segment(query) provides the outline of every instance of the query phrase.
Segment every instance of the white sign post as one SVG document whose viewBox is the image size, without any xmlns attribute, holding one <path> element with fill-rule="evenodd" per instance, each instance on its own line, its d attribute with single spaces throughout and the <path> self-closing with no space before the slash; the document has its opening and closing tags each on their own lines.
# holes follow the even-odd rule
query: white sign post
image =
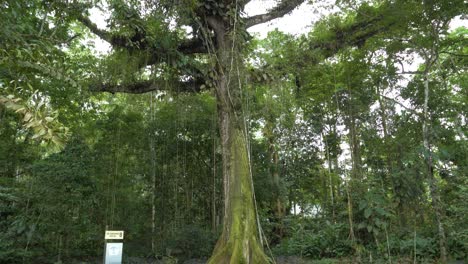
<svg viewBox="0 0 468 264">
<path fill-rule="evenodd" d="M 123 240 L 124 235 L 124 231 L 105 231 L 105 238 L 106 242 L 105 253 L 104 264 L 121 264 L 122 262 L 123 248 L 123 243 L 121 242 L 111 242 L 107 240 Z"/>
</svg>

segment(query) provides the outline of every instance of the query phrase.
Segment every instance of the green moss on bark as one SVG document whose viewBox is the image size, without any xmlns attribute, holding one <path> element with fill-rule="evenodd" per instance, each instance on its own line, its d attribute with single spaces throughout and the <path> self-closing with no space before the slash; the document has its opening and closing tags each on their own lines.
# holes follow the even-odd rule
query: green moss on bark
<svg viewBox="0 0 468 264">
<path fill-rule="evenodd" d="M 225 216 L 224 221 L 223 233 L 218 241 L 211 258 L 208 262 L 210 264 L 239 264 L 243 263 L 248 264 L 253 263 L 257 264 L 270 263 L 269 259 L 265 254 L 258 240 L 257 223 L 252 186 L 252 180 L 250 174 L 246 142 L 241 129 L 233 129 L 229 137 L 230 153 L 228 168 L 229 168 L 227 189 L 227 195 L 225 205 L 227 207 L 225 211 L 227 215 Z"/>
</svg>

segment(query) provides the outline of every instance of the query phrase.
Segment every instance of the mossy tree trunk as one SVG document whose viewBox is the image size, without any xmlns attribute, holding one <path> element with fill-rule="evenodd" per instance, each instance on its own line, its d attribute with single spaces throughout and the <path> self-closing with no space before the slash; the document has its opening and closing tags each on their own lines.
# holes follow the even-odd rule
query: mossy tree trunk
<svg viewBox="0 0 468 264">
<path fill-rule="evenodd" d="M 250 176 L 249 161 L 244 131 L 234 123 L 232 114 L 221 111 L 220 116 L 223 121 L 221 138 L 223 147 L 224 195 L 225 195 L 224 204 L 223 232 L 216 245 L 209 263 L 269 263 L 268 259 L 264 253 L 258 237 L 257 221 L 253 195 L 252 181 Z"/>
<path fill-rule="evenodd" d="M 243 114 L 241 98 L 243 79 L 241 75 L 242 69 L 242 60 L 239 55 L 243 46 L 241 40 L 237 39 L 235 30 L 231 30 L 222 19 L 210 18 L 208 22 L 215 32 L 216 40 L 216 54 L 215 87 L 217 103 L 218 118 L 221 140 L 224 195 L 224 206 L 223 229 L 222 234 L 217 243 L 208 264 L 236 263 L 253 263 L 257 264 L 270 263 L 259 240 L 259 234 L 252 179 L 247 141 L 248 137 Z"/>
</svg>

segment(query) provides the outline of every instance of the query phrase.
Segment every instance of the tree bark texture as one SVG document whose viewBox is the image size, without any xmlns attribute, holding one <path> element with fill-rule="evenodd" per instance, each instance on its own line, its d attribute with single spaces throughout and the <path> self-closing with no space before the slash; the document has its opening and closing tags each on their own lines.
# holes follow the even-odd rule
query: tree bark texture
<svg viewBox="0 0 468 264">
<path fill-rule="evenodd" d="M 268 257 L 264 254 L 263 249 L 258 237 L 258 229 L 253 187 L 247 143 L 247 132 L 245 128 L 241 100 L 241 88 L 242 83 L 240 74 L 241 60 L 238 55 L 235 37 L 227 28 L 221 20 L 212 19 L 210 25 L 215 31 L 217 43 L 216 90 L 217 108 L 222 150 L 222 160 L 224 195 L 224 206 L 223 229 L 222 234 L 217 243 L 208 264 L 241 263 L 269 263 Z"/>
</svg>

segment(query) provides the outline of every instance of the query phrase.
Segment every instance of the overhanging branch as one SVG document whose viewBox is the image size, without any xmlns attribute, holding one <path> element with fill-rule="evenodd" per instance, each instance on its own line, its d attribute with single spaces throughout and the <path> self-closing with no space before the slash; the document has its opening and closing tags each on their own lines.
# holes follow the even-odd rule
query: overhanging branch
<svg viewBox="0 0 468 264">
<path fill-rule="evenodd" d="M 140 38 L 136 39 L 131 39 L 127 37 L 115 35 L 110 32 L 98 28 L 96 24 L 91 21 L 88 17 L 80 15 L 80 16 L 77 17 L 78 22 L 79 21 L 85 26 L 93 33 L 103 40 L 107 42 L 113 46 L 113 47 L 117 47 L 126 48 L 134 46 L 135 42 L 141 42 L 143 38 L 144 40 L 144 35 L 138 37 Z"/>
<path fill-rule="evenodd" d="M 104 30 L 99 29 L 95 23 L 94 23 L 87 17 L 81 15 L 76 19 L 79 21 L 85 26 L 93 33 L 102 39 L 111 44 L 112 40 L 112 35 L 108 32 Z"/>
<path fill-rule="evenodd" d="M 278 5 L 268 11 L 267 13 L 253 16 L 251 17 L 246 18 L 245 22 L 246 28 L 248 28 L 258 24 L 265 23 L 272 20 L 283 16 L 289 13 L 295 9 L 298 6 L 304 2 L 306 1 L 304 0 L 282 0 Z"/>
<path fill-rule="evenodd" d="M 204 44 L 202 40 L 197 38 L 198 39 L 191 39 L 181 42 L 177 49 L 180 52 L 184 54 L 194 54 L 198 53 L 199 54 L 208 53 L 208 51 Z"/>
<path fill-rule="evenodd" d="M 91 21 L 88 17 L 80 15 L 76 18 L 93 33 L 102 39 L 110 44 L 114 47 L 117 47 L 131 49 L 143 49 L 147 48 L 151 46 L 146 39 L 147 33 L 143 31 L 136 32 L 135 36 L 130 38 L 126 36 L 121 36 L 113 34 L 105 30 L 99 29 L 96 24 Z M 180 43 L 176 48 L 177 51 L 184 54 L 207 53 L 207 50 L 203 43 L 200 39 L 188 39 L 180 42 Z M 159 51 L 154 50 L 156 57 L 160 57 L 161 54 L 165 54 L 170 51 L 161 51 L 161 49 L 155 48 Z"/>
<path fill-rule="evenodd" d="M 155 91 L 172 91 L 180 93 L 193 93 L 200 92 L 203 82 L 200 80 L 195 80 L 191 79 L 191 80 L 182 82 L 182 81 L 176 83 L 175 86 L 172 82 L 169 86 L 168 82 L 164 80 L 160 80 L 154 81 L 155 80 L 138 81 L 133 83 L 127 84 L 111 84 L 107 83 L 94 85 L 90 86 L 90 90 L 93 92 L 99 92 L 122 93 L 140 94 Z"/>
<path fill-rule="evenodd" d="M 358 22 L 351 26 L 346 28 L 336 28 L 331 30 L 336 35 L 332 38 L 324 41 L 313 41 L 309 46 L 310 50 L 318 49 L 322 51 L 322 54 L 328 57 L 332 56 L 342 49 L 347 47 L 351 47 L 355 46 L 360 47 L 364 45 L 367 40 L 379 34 L 386 32 L 397 23 L 393 20 L 385 21 L 385 17 L 383 15 L 379 15 L 365 21 Z"/>
</svg>

